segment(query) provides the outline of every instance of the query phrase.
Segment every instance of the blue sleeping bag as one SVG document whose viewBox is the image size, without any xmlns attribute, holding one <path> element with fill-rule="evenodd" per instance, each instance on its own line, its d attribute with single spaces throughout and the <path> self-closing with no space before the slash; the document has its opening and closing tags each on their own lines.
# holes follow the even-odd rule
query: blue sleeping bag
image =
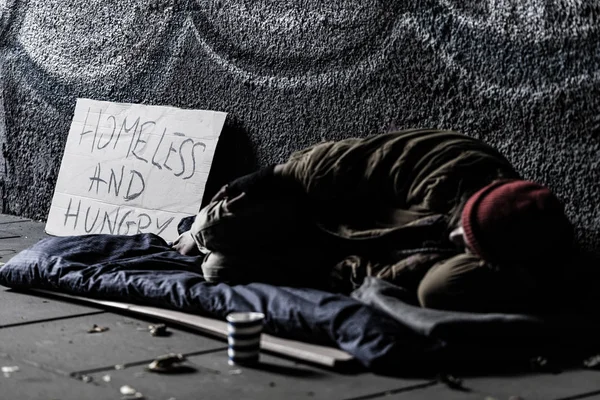
<svg viewBox="0 0 600 400">
<path fill-rule="evenodd" d="M 205 283 L 199 267 L 202 257 L 184 256 L 170 249 L 164 240 L 153 234 L 139 234 L 131 236 L 96 235 L 48 238 L 19 253 L 0 269 L 0 284 L 17 289 L 42 289 L 98 299 L 120 301 L 173 309 L 220 319 L 235 311 L 258 311 L 266 314 L 265 331 L 276 336 L 337 347 L 351 354 L 365 367 L 390 372 L 413 371 L 421 367 L 440 367 L 450 360 L 517 356 L 529 357 L 546 351 L 562 339 L 563 331 L 552 328 L 559 325 L 537 317 L 517 315 L 456 313 L 421 309 L 402 301 L 402 289 L 372 278 L 351 297 L 307 288 L 280 287 L 258 283 L 234 286 Z"/>
</svg>

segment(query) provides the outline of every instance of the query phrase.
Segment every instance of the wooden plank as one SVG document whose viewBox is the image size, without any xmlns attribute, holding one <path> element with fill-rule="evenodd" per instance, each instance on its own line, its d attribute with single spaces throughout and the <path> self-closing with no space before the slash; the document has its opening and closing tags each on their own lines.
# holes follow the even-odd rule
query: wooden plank
<svg viewBox="0 0 600 400">
<path fill-rule="evenodd" d="M 98 300 L 46 291 L 38 291 L 54 296 L 58 296 L 101 305 L 111 308 L 121 309 L 141 315 L 154 317 L 166 321 L 177 323 L 199 331 L 223 338 L 227 338 L 227 324 L 223 321 L 192 314 L 152 307 L 120 302 Z M 261 340 L 261 349 L 281 355 L 329 367 L 341 367 L 353 361 L 353 356 L 339 349 L 280 338 L 264 333 Z"/>
</svg>

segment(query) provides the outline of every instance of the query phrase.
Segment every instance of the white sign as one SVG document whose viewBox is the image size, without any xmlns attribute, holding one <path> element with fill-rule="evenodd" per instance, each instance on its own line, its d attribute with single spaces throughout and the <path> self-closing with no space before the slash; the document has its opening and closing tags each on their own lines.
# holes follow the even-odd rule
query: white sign
<svg viewBox="0 0 600 400">
<path fill-rule="evenodd" d="M 182 217 L 195 215 L 199 209 L 219 136 L 225 121 L 226 113 L 200 110 L 188 110 L 169 107 L 117 103 L 78 98 L 46 226 L 46 233 L 59 236 L 93 234 L 112 234 L 129 235 L 148 232 L 155 233 L 169 242 L 177 238 L 177 224 Z"/>
</svg>

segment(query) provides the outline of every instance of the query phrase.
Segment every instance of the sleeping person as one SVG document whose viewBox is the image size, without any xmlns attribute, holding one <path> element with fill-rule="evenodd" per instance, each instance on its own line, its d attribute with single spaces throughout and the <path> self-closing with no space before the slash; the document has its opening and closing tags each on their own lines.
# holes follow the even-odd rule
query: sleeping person
<svg viewBox="0 0 600 400">
<path fill-rule="evenodd" d="M 483 312 L 528 312 L 543 309 L 559 283 L 571 252 L 573 231 L 562 204 L 548 188 L 520 177 L 508 160 L 492 147 L 474 138 L 450 131 L 428 130 L 410 130 L 367 137 L 325 142 L 292 154 L 288 161 L 240 178 L 223 187 L 197 216 L 191 228 L 174 242 L 173 249 L 185 255 L 203 253 L 202 273 L 207 281 L 234 284 L 258 282 L 292 286 L 303 286 L 348 293 L 360 286 L 365 277 L 374 276 L 391 282 L 405 289 L 415 304 L 436 309 Z"/>
</svg>

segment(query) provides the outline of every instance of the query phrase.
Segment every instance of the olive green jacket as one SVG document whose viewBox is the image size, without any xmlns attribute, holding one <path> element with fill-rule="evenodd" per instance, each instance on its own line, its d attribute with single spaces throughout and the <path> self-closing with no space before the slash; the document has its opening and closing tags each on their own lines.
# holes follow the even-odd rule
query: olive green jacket
<svg viewBox="0 0 600 400">
<path fill-rule="evenodd" d="M 341 282 L 355 281 L 358 286 L 364 276 L 372 275 L 406 286 L 416 285 L 431 265 L 454 255 L 448 248 L 447 234 L 453 227 L 448 226 L 451 216 L 460 211 L 466 198 L 495 179 L 520 177 L 507 160 L 494 148 L 474 138 L 451 131 L 429 130 L 408 130 L 359 139 L 355 138 L 321 143 L 293 154 L 280 172 L 285 178 L 297 182 L 308 196 L 312 214 L 323 231 L 338 238 L 346 250 L 356 253 L 342 260 L 334 270 Z M 435 250 L 445 248 L 448 252 Z"/>
<path fill-rule="evenodd" d="M 284 176 L 301 184 L 313 204 L 317 204 L 323 223 L 344 236 L 379 235 L 377 228 L 397 228 L 434 214 L 451 214 L 462 198 L 469 195 L 498 178 L 520 178 L 512 166 L 497 150 L 478 140 L 452 131 L 426 130 L 411 130 L 374 136 L 364 139 L 350 139 L 321 143 L 293 154 L 281 170 Z"/>
</svg>

